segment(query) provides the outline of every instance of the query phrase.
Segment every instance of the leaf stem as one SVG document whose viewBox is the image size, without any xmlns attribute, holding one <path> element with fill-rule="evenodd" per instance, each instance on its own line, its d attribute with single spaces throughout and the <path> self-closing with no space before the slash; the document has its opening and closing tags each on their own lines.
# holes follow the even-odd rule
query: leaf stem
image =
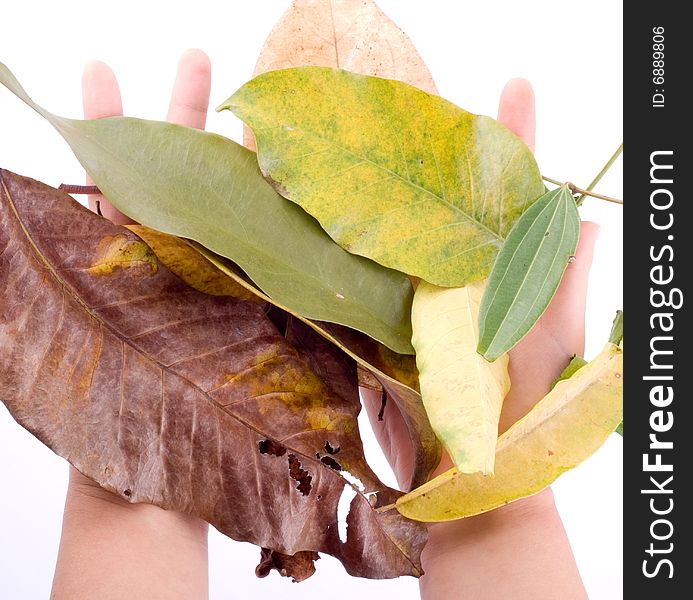
<svg viewBox="0 0 693 600">
<path fill-rule="evenodd" d="M 392 503 L 392 504 L 385 505 L 381 507 L 376 508 L 375 511 L 379 513 L 381 513 L 389 511 L 396 508 L 396 503 Z"/>
<path fill-rule="evenodd" d="M 589 191 L 592 191 L 623 151 L 623 143 L 621 143 L 617 149 L 607 162 L 599 173 L 589 185 L 586 189 Z"/>
<path fill-rule="evenodd" d="M 570 182 L 561 182 L 550 177 L 542 176 L 543 180 L 560 186 L 567 185 L 573 193 L 577 193 L 582 195 L 575 201 L 579 205 L 581 202 L 580 198 L 588 196 L 614 203 L 623 205 L 623 200 L 591 192 L 590 190 L 581 188 Z"/>
<path fill-rule="evenodd" d="M 623 142 L 622 142 L 607 162 L 602 169 L 588 186 L 585 191 L 591 192 L 610 168 L 623 151 Z M 588 194 L 583 194 L 577 199 L 576 203 L 578 206 L 583 202 L 585 197 Z"/>
<path fill-rule="evenodd" d="M 570 188 L 572 192 L 580 195 L 576 200 L 576 205 L 580 207 L 586 196 L 590 196 L 599 199 L 614 203 L 623 205 L 623 200 L 595 193 L 592 191 L 623 151 L 623 142 L 622 142 L 601 170 L 588 186 L 584 189 L 580 188 L 569 182 L 564 183 L 542 175 L 542 179 L 559 186 L 566 185 Z"/>
</svg>

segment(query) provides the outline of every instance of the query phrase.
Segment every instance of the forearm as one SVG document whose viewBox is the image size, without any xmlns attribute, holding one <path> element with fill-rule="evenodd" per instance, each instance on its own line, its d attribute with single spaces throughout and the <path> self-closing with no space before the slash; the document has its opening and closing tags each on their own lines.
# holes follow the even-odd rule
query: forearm
<svg viewBox="0 0 693 600">
<path fill-rule="evenodd" d="M 100 488 L 72 468 L 64 514 L 62 534 L 52 593 L 51 600 L 76 600 L 98 598 L 105 600 L 128 598 L 155 598 L 195 600 L 208 598 L 207 537 L 207 525 L 199 519 L 146 504 L 131 504 Z"/>
<path fill-rule="evenodd" d="M 425 600 L 449 599 L 490 600 L 583 600 L 587 598 L 565 531 L 555 506 L 551 490 L 547 489 L 534 496 L 484 514 L 448 523 L 433 524 L 430 528 L 430 538 L 422 557 L 425 574 L 420 581 L 421 596 Z"/>
</svg>

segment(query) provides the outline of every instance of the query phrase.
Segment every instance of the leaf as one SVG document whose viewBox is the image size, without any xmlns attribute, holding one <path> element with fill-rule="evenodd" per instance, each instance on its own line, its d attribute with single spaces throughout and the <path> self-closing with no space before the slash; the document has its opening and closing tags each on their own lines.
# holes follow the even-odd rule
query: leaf
<svg viewBox="0 0 693 600">
<path fill-rule="evenodd" d="M 203 293 L 218 296 L 228 296 L 253 302 L 264 302 L 260 295 L 248 289 L 251 285 L 245 286 L 222 272 L 206 259 L 197 250 L 184 240 L 172 235 L 166 234 L 144 226 L 135 224 L 124 226 L 134 233 L 148 245 L 161 263 L 190 286 Z"/>
<path fill-rule="evenodd" d="M 618 310 L 612 324 L 612 329 L 610 333 L 609 341 L 614 344 L 622 346 L 623 338 L 623 331 L 624 314 L 622 310 Z"/>
<path fill-rule="evenodd" d="M 254 76 L 265 72 L 300 66 L 321 66 L 341 68 L 358 73 L 402 81 L 433 94 L 437 93 L 431 74 L 409 38 L 399 27 L 388 18 L 372 0 L 294 0 L 270 33 L 262 49 L 254 70 Z M 254 139 L 249 129 L 245 127 L 244 140 L 246 146 L 255 148 Z"/>
<path fill-rule="evenodd" d="M 0 82 L 47 119 L 66 140 L 83 166 L 112 204 L 135 221 L 163 232 L 198 241 L 211 250 L 236 262 L 266 294 L 308 318 L 340 323 L 368 334 L 400 353 L 412 353 L 409 315 L 413 291 L 409 280 L 401 274 L 381 267 L 369 260 L 352 256 L 333 243 L 313 218 L 275 193 L 258 171 L 254 153 L 220 136 L 172 124 L 121 117 L 85 121 L 71 120 L 53 115 L 33 103 L 7 68 L 0 63 Z"/>
<path fill-rule="evenodd" d="M 413 343 L 415 348 L 423 402 L 433 428 L 460 472 L 488 474 L 492 472 L 498 431 L 498 423 L 503 401 L 510 388 L 507 355 L 492 364 L 475 352 L 478 340 L 477 317 L 485 280 L 460 288 L 441 288 L 422 281 L 416 289 L 412 311 Z"/>
<path fill-rule="evenodd" d="M 615 431 L 620 435 L 623 437 L 623 421 L 621 421 L 621 422 L 618 426 Z"/>
<path fill-rule="evenodd" d="M 614 430 L 622 418 L 623 368 L 623 351 L 617 346 L 609 343 L 595 359 L 580 369 L 568 380 L 562 381 L 524 417 L 498 438 L 494 477 L 485 477 L 480 474 L 466 475 L 451 469 L 410 493 L 398 499 L 395 505 L 398 511 L 409 518 L 424 521 L 447 521 L 482 513 L 539 491 L 554 481 L 559 475 L 580 463 L 594 453 Z"/>
<path fill-rule="evenodd" d="M 414 468 L 407 489 L 412 489 L 424 483 L 439 464 L 442 451 L 441 445 L 432 429 L 421 400 L 415 357 L 408 355 L 398 354 L 360 332 L 335 324 L 307 319 L 272 300 L 256 287 L 231 263 L 197 244 L 191 247 L 182 240 L 138 226 L 129 226 L 148 242 L 162 262 L 191 285 L 205 291 L 195 280 L 198 276 L 191 277 L 189 269 L 179 269 L 178 263 L 188 261 L 175 256 L 174 252 L 161 251 L 167 246 L 178 247 L 186 253 L 194 248 L 198 252 L 223 275 L 258 298 L 272 304 L 282 311 L 288 312 L 338 347 L 370 373 L 378 386 L 384 388 L 401 414 L 408 431 L 414 454 Z M 211 275 L 206 274 L 203 279 L 216 280 Z M 201 268 L 199 272 L 207 273 L 207 267 Z M 171 238 L 165 245 L 161 242 L 166 238 Z"/>
<path fill-rule="evenodd" d="M 481 305 L 479 317 L 479 343 L 478 352 L 488 360 L 493 361 L 509 350 L 524 337 L 547 308 L 559 285 L 570 259 L 576 252 L 580 229 L 580 220 L 575 201 L 567 185 L 547 193 L 534 203 L 515 223 L 495 261 Z"/>
<path fill-rule="evenodd" d="M 290 556 L 300 552 L 326 552 L 337 556 L 350 574 L 378 578 L 421 573 L 419 558 L 426 531 L 404 519 L 382 518 L 372 507 L 394 500 L 398 494 L 382 485 L 365 463 L 356 419 L 359 409 L 355 364 L 322 337 L 286 340 L 267 317 L 263 304 L 194 291 L 164 267 L 138 237 L 77 205 L 68 195 L 34 181 L 0 170 L 0 387 L 3 401 L 18 422 L 103 487 L 132 502 L 146 502 L 201 517 L 231 537 Z M 354 489 L 338 468 L 317 458 L 329 446 L 338 450 L 339 467 L 359 479 L 363 488 L 352 500 L 346 544 L 337 535 L 337 504 L 344 489 Z M 362 541 L 372 544 L 374 555 L 362 556 Z"/>
<path fill-rule="evenodd" d="M 567 380 L 571 377 L 580 369 L 589 363 L 583 358 L 578 356 L 573 356 L 567 366 L 555 381 L 552 383 L 551 388 L 552 389 L 561 381 Z"/>
<path fill-rule="evenodd" d="M 258 160 L 263 173 L 282 195 L 303 206 L 344 249 L 441 286 L 460 286 L 486 277 L 504 240 L 516 219 L 545 190 L 535 160 L 526 146 L 518 138 L 495 120 L 466 112 L 447 101 L 403 83 L 322 67 L 300 67 L 265 73 L 248 82 L 219 108 L 231 110 L 253 130 L 258 144 Z"/>
</svg>

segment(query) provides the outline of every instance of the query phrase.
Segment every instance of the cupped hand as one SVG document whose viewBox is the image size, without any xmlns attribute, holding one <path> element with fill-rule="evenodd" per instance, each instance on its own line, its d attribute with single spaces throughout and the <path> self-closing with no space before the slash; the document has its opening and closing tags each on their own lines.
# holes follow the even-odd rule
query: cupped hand
<svg viewBox="0 0 693 600">
<path fill-rule="evenodd" d="M 525 414 L 549 391 L 551 383 L 557 378 L 574 355 L 582 355 L 584 348 L 584 329 L 587 286 L 594 246 L 599 230 L 598 224 L 582 221 L 579 243 L 575 261 L 569 264 L 560 286 L 549 307 L 531 330 L 510 352 L 509 370 L 511 379 L 511 390 L 505 399 L 500 420 L 499 434 L 504 431 Z M 361 394 L 374 432 L 401 486 L 410 480 L 413 467 L 411 442 L 403 420 L 394 407 L 386 412 L 386 418 L 380 421 L 378 415 L 381 405 L 380 393 L 362 389 Z M 533 152 L 536 126 L 534 94 L 528 81 L 514 78 L 505 87 L 501 95 L 497 119 L 516 134 Z M 439 474 L 453 465 L 445 452 L 435 475 Z"/>
</svg>

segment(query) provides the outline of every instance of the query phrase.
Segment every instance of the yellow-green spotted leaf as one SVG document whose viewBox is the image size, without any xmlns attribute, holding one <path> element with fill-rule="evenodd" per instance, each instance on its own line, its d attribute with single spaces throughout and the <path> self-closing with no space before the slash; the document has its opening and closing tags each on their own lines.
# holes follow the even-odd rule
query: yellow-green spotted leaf
<svg viewBox="0 0 693 600">
<path fill-rule="evenodd" d="M 495 261 L 481 305 L 479 320 L 479 353 L 489 360 L 494 360 L 512 348 L 531 328 L 547 308 L 559 285 L 570 258 L 575 254 L 579 238 L 580 220 L 574 198 L 566 186 L 547 192 L 538 200 L 516 221 Z"/>
<path fill-rule="evenodd" d="M 478 313 L 485 282 L 483 280 L 461 288 L 441 288 L 425 282 L 420 283 L 415 292 L 412 313 L 413 343 L 416 353 L 423 403 L 434 431 L 452 458 L 453 463 L 460 472 L 489 474 L 493 471 L 499 419 L 503 401 L 510 387 L 507 355 L 492 363 L 487 361 L 476 352 L 478 340 L 477 323 Z"/>
<path fill-rule="evenodd" d="M 313 215 L 336 242 L 351 252 L 441 286 L 460 286 L 487 277 L 496 255 L 517 218 L 545 190 L 534 158 L 523 142 L 494 119 L 468 113 L 448 101 L 401 82 L 322 67 L 299 67 L 265 73 L 248 82 L 219 108 L 230 109 L 254 131 L 261 170 L 278 191 Z"/>
<path fill-rule="evenodd" d="M 523 418 L 498 438 L 494 477 L 485 477 L 480 474 L 462 474 L 453 468 L 397 500 L 396 507 L 404 516 L 421 521 L 447 521 L 474 515 L 491 510 L 514 500 L 534 494 L 552 483 L 559 475 L 582 462 L 597 450 L 622 420 L 623 373 L 623 350 L 618 346 L 609 342 L 602 352 L 593 360 L 581 368 L 569 379 L 562 381 Z"/>
<path fill-rule="evenodd" d="M 137 222 L 163 232 L 198 241 L 211 250 L 236 262 L 267 295 L 306 317 L 342 324 L 366 333 L 399 353 L 413 353 L 409 315 L 413 293 L 409 280 L 402 274 L 346 252 L 331 240 L 312 217 L 277 194 L 261 175 L 254 153 L 221 136 L 173 124 L 121 117 L 83 121 L 55 116 L 34 103 L 6 66 L 0 63 L 0 82 L 50 122 L 65 139 L 85 169 L 114 206 Z"/>
</svg>

